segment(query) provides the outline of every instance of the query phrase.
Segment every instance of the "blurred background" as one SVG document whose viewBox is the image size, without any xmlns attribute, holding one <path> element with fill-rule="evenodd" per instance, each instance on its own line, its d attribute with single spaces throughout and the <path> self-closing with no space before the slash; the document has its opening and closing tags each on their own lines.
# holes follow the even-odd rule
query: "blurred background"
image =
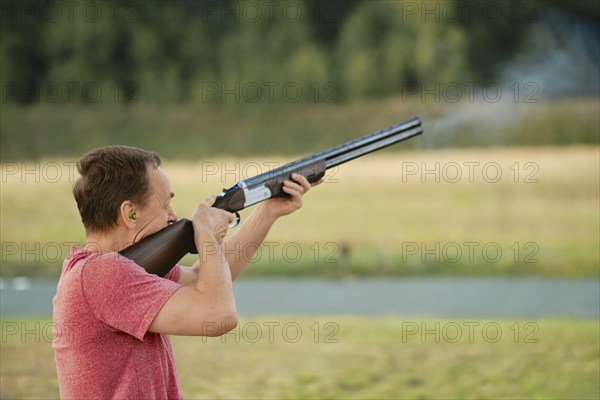
<svg viewBox="0 0 600 400">
<path fill-rule="evenodd" d="M 594 1 L 430 0 L 124 1 L 2 1 L 0 11 L 1 266 L 0 271 L 1 319 L 0 398 L 57 398 L 58 390 L 52 352 L 52 298 L 68 247 L 84 244 L 85 237 L 71 192 L 78 158 L 92 148 L 112 144 L 132 145 L 159 152 L 175 191 L 174 205 L 180 217 L 189 217 L 197 202 L 237 181 L 417 115 L 423 120 L 424 135 L 328 171 L 324 184 L 307 195 L 302 210 L 278 222 L 235 286 L 241 326 L 221 339 L 172 337 L 184 398 L 497 398 L 501 397 L 599 398 L 600 232 L 599 190 L 600 90 L 600 4 Z"/>
</svg>

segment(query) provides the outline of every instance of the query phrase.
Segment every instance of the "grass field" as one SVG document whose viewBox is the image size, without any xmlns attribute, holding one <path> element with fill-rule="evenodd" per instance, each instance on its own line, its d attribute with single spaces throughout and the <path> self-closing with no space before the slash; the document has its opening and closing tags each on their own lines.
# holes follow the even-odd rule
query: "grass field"
<svg viewBox="0 0 600 400">
<path fill-rule="evenodd" d="M 598 146 L 579 147 L 509 148 L 386 152 L 354 161 L 328 173 L 325 183 L 307 195 L 303 209 L 276 224 L 263 247 L 251 261 L 245 275 L 319 275 L 323 276 L 444 274 L 499 275 L 537 274 L 551 276 L 598 276 L 600 212 L 598 208 L 599 196 Z M 72 160 L 45 160 L 2 164 L 1 220 L 2 252 L 2 275 L 57 275 L 70 243 L 82 243 L 84 237 L 70 189 L 76 174 Z M 164 166 L 176 193 L 174 205 L 180 217 L 190 216 L 196 202 L 238 180 L 272 168 L 271 162 L 282 163 L 294 158 L 233 159 L 225 158 L 193 163 L 165 161 Z M 194 261 L 191 255 L 184 260 L 184 264 Z M 243 210 L 242 220 L 249 211 Z"/>
<path fill-rule="evenodd" d="M 264 317 L 242 320 L 236 330 L 220 338 L 172 337 L 172 341 L 184 399 L 304 398 L 407 399 L 412 398 L 495 399 L 500 398 L 597 399 L 600 394 L 599 321 L 571 320 L 519 320 L 435 319 L 379 317 Z M 0 370 L 0 399 L 58 398 L 58 389 L 51 343 L 51 321 L 47 319 L 18 319 L 2 318 L 2 354 Z"/>
<path fill-rule="evenodd" d="M 154 106 L 148 104 L 116 105 L 112 107 L 45 104 L 27 107 L 5 104 L 2 111 L 0 159 L 4 161 L 37 160 L 49 157 L 77 157 L 91 148 L 111 144 L 126 144 L 159 151 L 165 158 L 192 161 L 200 158 L 234 155 L 238 158 L 260 155 L 311 153 L 391 125 L 416 115 L 422 118 L 425 135 L 402 144 L 402 148 L 415 149 L 450 147 L 527 146 L 547 146 L 571 144 L 600 144 L 599 103 L 598 98 L 539 99 L 532 103 L 516 102 L 508 95 L 498 102 L 473 102 L 447 103 L 433 101 L 431 96 L 424 98 L 416 97 L 397 97 L 353 103 L 305 103 L 247 104 L 243 106 L 234 104 L 210 104 Z"/>
</svg>

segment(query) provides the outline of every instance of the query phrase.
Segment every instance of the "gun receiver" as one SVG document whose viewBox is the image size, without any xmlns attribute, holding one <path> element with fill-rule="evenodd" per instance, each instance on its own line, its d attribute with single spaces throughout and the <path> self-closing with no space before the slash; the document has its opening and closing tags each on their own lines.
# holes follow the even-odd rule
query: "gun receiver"
<svg viewBox="0 0 600 400">
<path fill-rule="evenodd" d="M 273 197 L 283 197 L 288 196 L 282 189 L 282 181 L 291 179 L 293 172 L 305 176 L 310 183 L 316 182 L 324 176 L 326 170 L 359 157 L 402 141 L 422 133 L 420 118 L 414 117 L 412 119 L 390 127 L 358 138 L 258 175 L 238 182 L 218 195 L 213 207 L 236 213 L 239 221 L 238 211 Z M 197 254 L 192 223 L 189 219 L 182 219 L 154 234 L 147 237 L 120 252 L 120 254 L 134 261 L 148 272 L 164 277 L 184 255 L 188 253 Z"/>
</svg>

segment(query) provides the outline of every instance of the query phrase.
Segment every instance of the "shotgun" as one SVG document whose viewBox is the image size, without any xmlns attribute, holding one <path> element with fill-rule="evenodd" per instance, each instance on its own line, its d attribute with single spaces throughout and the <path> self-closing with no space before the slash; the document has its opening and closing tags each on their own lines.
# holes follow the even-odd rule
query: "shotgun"
<svg viewBox="0 0 600 400">
<path fill-rule="evenodd" d="M 324 176 L 326 170 L 356 158 L 410 138 L 422 133 L 420 118 L 414 117 L 406 121 L 387 128 L 358 138 L 255 176 L 238 182 L 218 195 L 213 206 L 236 214 L 235 226 L 241 220 L 238 211 L 273 197 L 283 197 L 288 196 L 282 189 L 282 181 L 291 179 L 291 174 L 296 173 L 305 176 L 309 183 L 316 182 Z M 148 272 L 164 277 L 182 257 L 189 253 L 197 254 L 194 238 L 193 222 L 184 218 L 149 236 L 121 251 L 120 254 L 134 261 Z"/>
</svg>

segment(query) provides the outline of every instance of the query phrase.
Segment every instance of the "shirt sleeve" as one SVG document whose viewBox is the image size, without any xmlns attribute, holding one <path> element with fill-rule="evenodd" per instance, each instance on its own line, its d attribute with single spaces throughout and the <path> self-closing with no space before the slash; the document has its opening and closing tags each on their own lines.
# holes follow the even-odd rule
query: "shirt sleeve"
<svg viewBox="0 0 600 400">
<path fill-rule="evenodd" d="M 181 274 L 181 269 L 180 265 L 176 264 L 165 276 L 164 278 L 176 282 L 178 282 Z"/>
<path fill-rule="evenodd" d="M 142 267 L 116 253 L 104 253 L 86 262 L 81 274 L 83 294 L 91 311 L 97 319 L 113 328 L 127 333 L 143 341 L 148 328 L 158 313 L 169 298 L 181 285 L 171 279 L 180 275 L 179 266 L 174 267 L 164 279 L 156 275 L 147 273 Z"/>
</svg>

